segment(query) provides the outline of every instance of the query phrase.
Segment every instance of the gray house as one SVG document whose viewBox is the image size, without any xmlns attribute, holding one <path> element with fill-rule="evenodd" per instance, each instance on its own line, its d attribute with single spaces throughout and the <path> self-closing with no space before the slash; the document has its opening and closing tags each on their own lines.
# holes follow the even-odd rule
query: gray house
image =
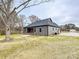
<svg viewBox="0 0 79 59">
<path fill-rule="evenodd" d="M 41 20 L 34 22 L 30 24 L 26 27 L 24 27 L 24 32 L 28 34 L 36 35 L 49 36 L 47 35 L 59 34 L 60 33 L 60 29 L 58 25 L 57 24 L 53 22 L 51 18 L 46 19 L 42 20 Z"/>
</svg>

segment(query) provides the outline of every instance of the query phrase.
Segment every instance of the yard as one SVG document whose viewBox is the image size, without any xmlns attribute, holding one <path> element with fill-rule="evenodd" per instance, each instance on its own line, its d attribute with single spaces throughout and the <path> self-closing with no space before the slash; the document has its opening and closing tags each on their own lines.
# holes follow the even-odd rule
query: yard
<svg viewBox="0 0 79 59">
<path fill-rule="evenodd" d="M 15 39 L 11 42 L 0 42 L 0 59 L 79 59 L 79 37 L 65 36 L 58 35 L 56 36 L 34 36 L 20 35 L 13 35 L 10 37 L 12 37 Z M 4 36 L 0 36 L 1 39 L 5 37 Z"/>
</svg>

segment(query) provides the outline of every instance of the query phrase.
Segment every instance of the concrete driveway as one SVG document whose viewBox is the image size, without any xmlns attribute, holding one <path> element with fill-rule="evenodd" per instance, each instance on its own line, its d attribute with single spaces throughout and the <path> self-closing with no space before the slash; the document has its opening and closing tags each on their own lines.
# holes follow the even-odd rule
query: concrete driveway
<svg viewBox="0 0 79 59">
<path fill-rule="evenodd" d="M 60 33 L 60 35 L 69 36 L 79 36 L 79 32 L 64 32 Z"/>
</svg>

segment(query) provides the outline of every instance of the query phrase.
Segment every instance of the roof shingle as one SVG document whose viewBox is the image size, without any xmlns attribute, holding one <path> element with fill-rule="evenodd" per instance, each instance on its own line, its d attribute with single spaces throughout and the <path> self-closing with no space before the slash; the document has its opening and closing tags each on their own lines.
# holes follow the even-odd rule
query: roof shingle
<svg viewBox="0 0 79 59">
<path fill-rule="evenodd" d="M 27 26 L 27 27 L 31 27 L 44 26 L 48 26 L 59 27 L 56 23 L 53 22 L 51 18 L 47 18 L 47 19 L 37 21 L 32 23 Z"/>
</svg>

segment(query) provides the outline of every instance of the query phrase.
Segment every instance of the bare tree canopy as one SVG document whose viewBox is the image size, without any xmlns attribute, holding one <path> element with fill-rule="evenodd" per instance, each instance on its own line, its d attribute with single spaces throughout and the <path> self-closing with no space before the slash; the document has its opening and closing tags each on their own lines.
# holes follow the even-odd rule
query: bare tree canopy
<svg viewBox="0 0 79 59">
<path fill-rule="evenodd" d="M 29 17 L 29 18 L 32 23 L 40 20 L 40 18 L 36 17 L 38 16 L 32 15 L 30 16 Z"/>
<path fill-rule="evenodd" d="M 19 3 L 19 5 L 16 6 L 15 5 L 13 6 L 13 3 L 17 3 L 16 0 L 1 0 L 1 3 L 0 3 L 0 8 L 2 12 L 4 12 L 5 13 L 6 10 L 7 10 L 7 8 L 10 9 L 11 12 L 10 12 L 10 16 L 14 11 L 17 11 L 17 13 L 21 12 L 24 9 L 29 7 L 31 7 L 36 5 L 50 1 L 50 0 L 23 0 L 23 1 L 22 0 L 19 0 L 19 1 L 22 1 L 22 3 Z M 1 7 L 3 5 L 3 7 L 5 10 L 2 9 Z M 18 10 L 18 9 L 20 9 Z M 13 6 L 13 7 L 12 6 Z"/>
<path fill-rule="evenodd" d="M 0 12 L 1 12 L 1 15 L 0 15 L 1 19 L 4 23 L 5 24 L 5 30 L 6 30 L 6 40 L 9 40 L 9 37 L 10 37 L 10 31 L 11 31 L 10 26 L 11 26 L 11 22 L 13 22 L 13 20 L 14 20 L 17 14 L 20 13 L 23 9 L 43 3 L 50 1 L 50 0 L 19 0 L 19 1 L 22 1 L 19 3 L 19 5 L 16 5 L 14 4 L 15 3 L 15 1 L 18 1 L 18 0 L 0 0 Z M 17 3 L 17 2 L 16 3 Z"/>
</svg>

